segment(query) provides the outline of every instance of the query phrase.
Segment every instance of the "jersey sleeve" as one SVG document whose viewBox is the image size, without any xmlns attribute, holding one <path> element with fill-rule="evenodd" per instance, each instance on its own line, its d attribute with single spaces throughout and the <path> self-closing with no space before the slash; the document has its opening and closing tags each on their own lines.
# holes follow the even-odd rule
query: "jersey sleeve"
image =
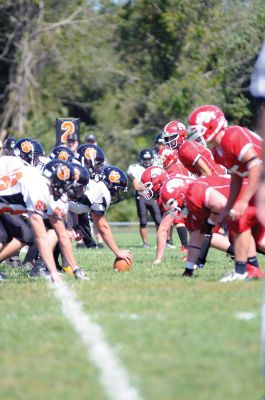
<svg viewBox="0 0 265 400">
<path fill-rule="evenodd" d="M 237 161 L 242 162 L 242 158 L 243 158 L 245 153 L 251 148 L 254 148 L 253 143 L 251 143 L 248 134 L 247 130 L 248 129 L 237 126 L 239 127 L 233 127 L 229 133 L 225 135 L 224 139 L 222 142 L 222 148 L 224 149 L 225 153 L 232 155 Z"/>
<path fill-rule="evenodd" d="M 189 142 L 185 142 L 180 146 L 179 153 L 178 152 L 180 161 L 184 164 L 184 166 L 188 169 L 194 166 L 197 162 L 201 156 L 201 155 L 195 143 Z"/>
<path fill-rule="evenodd" d="M 52 200 L 51 198 L 50 203 L 47 209 L 47 214 L 48 216 L 52 216 L 64 221 L 68 220 L 67 219 L 67 217 L 69 206 L 68 202 L 64 201 L 61 199 L 60 199 L 56 201 L 53 198 Z"/>
</svg>

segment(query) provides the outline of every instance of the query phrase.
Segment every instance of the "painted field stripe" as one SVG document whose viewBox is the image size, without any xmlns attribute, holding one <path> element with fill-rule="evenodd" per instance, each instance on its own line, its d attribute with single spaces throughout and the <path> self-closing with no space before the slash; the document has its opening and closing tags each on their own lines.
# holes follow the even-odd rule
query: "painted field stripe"
<svg viewBox="0 0 265 400">
<path fill-rule="evenodd" d="M 261 319 L 261 327 L 260 336 L 261 354 L 261 359 L 262 375 L 264 380 L 265 378 L 265 288 L 263 288 L 262 295 L 262 302 L 260 315 Z"/>
<path fill-rule="evenodd" d="M 60 302 L 62 311 L 80 337 L 86 349 L 88 358 L 98 368 L 100 375 L 100 380 L 107 396 L 111 400 L 140 400 L 141 398 L 136 388 L 130 382 L 128 374 L 107 342 L 101 327 L 92 321 L 88 314 L 83 311 L 82 304 L 76 298 L 75 293 L 71 291 L 65 282 L 58 284 L 48 283 L 53 290 L 56 297 Z"/>
</svg>

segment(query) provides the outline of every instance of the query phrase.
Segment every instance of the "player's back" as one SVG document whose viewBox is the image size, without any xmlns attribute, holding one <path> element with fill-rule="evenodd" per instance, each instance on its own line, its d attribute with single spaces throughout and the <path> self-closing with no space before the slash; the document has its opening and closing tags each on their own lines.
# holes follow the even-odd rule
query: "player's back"
<svg viewBox="0 0 265 400">
<path fill-rule="evenodd" d="M 184 165 L 191 173 L 200 175 L 200 173 L 196 167 L 196 163 L 201 159 L 205 162 L 207 166 L 210 170 L 212 175 L 224 175 L 226 172 L 225 168 L 220 164 L 216 163 L 210 150 L 199 143 L 195 141 L 184 141 L 180 147 L 178 151 L 180 161 L 181 161 Z"/>
</svg>

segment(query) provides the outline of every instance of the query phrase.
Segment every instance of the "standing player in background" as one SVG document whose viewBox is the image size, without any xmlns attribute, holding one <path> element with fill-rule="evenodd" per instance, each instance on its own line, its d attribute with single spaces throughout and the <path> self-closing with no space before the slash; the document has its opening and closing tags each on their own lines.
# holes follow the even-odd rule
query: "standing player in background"
<svg viewBox="0 0 265 400">
<path fill-rule="evenodd" d="M 161 220 L 161 213 L 157 203 L 154 199 L 146 200 L 143 194 L 145 187 L 142 183 L 141 180 L 142 173 L 146 170 L 145 169 L 153 165 L 154 159 L 153 154 L 153 150 L 149 148 L 143 148 L 139 154 L 138 163 L 132 164 L 129 167 L 127 171 L 128 176 L 130 176 L 132 180 L 135 193 L 135 197 L 137 212 L 139 218 L 140 226 L 140 234 L 143 244 L 143 248 L 149 248 L 150 246 L 147 240 L 148 235 L 147 232 L 147 210 L 151 215 L 151 216 L 154 221 L 157 229 L 159 227 Z"/>
<path fill-rule="evenodd" d="M 68 148 L 75 154 L 76 154 L 77 149 L 79 145 L 78 138 L 78 136 L 74 133 L 72 134 L 71 134 L 67 137 L 66 146 Z"/>
<path fill-rule="evenodd" d="M 217 222 L 220 225 L 227 223 L 229 216 L 234 222 L 233 230 L 235 232 L 233 240 L 235 256 L 235 270 L 228 274 L 222 281 L 228 281 L 242 280 L 247 277 L 246 270 L 248 252 L 250 243 L 251 231 L 251 227 L 256 224 L 256 209 L 254 205 L 254 197 L 257 190 L 262 170 L 262 138 L 253 132 L 244 127 L 238 126 L 229 126 L 221 109 L 213 105 L 205 105 L 195 109 L 189 116 L 189 133 L 198 140 L 201 138 L 204 141 L 213 143 L 216 147 L 212 149 L 215 160 L 225 166 L 231 174 L 230 194 L 226 205 L 221 213 L 218 217 Z M 247 177 L 247 184 L 243 194 L 239 199 L 238 197 L 243 184 L 244 177 Z"/>
<path fill-rule="evenodd" d="M 4 141 L 3 146 L 3 154 L 7 156 L 12 156 L 13 154 L 14 148 L 16 143 L 16 139 L 13 137 L 9 137 Z"/>
<path fill-rule="evenodd" d="M 263 136 L 265 138 L 265 41 L 264 41 L 253 72 L 251 80 L 250 91 L 253 96 L 259 100 L 260 106 L 258 122 L 258 130 Z M 261 181 L 258 189 L 257 196 L 257 209 L 258 217 L 261 223 L 265 226 L 265 161 L 265 140 L 263 142 L 263 169 L 261 177 Z"/>
</svg>

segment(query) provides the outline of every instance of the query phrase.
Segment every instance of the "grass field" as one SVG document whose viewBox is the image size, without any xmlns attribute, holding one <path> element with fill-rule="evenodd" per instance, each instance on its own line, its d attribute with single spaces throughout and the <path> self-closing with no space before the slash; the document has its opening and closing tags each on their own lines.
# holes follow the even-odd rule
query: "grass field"
<svg viewBox="0 0 265 400">
<path fill-rule="evenodd" d="M 217 280 L 233 266 L 223 254 L 211 250 L 206 268 L 198 272 L 193 279 L 180 277 L 182 269 L 181 255 L 175 250 L 167 249 L 164 263 L 158 266 L 151 266 L 156 250 L 140 248 L 137 229 L 121 228 L 113 231 L 120 247 L 130 248 L 134 255 L 134 267 L 130 273 L 117 273 L 111 268 L 115 257 L 109 250 L 77 250 L 76 254 L 79 263 L 90 277 L 90 281 L 77 281 L 69 277 L 64 278 L 68 285 L 93 321 L 102 327 L 107 341 L 129 374 L 130 380 L 137 389 L 143 399 L 158 400 L 247 400 L 262 399 L 265 392 L 260 370 L 260 308 L 263 283 L 259 281 L 242 282 L 231 284 L 220 284 Z M 44 279 L 29 279 L 24 271 L 7 269 L 3 264 L 0 269 L 8 274 L 9 280 L 0 285 L 1 306 L 0 311 L 1 352 L 0 375 L 0 400 L 18 399 L 23 400 L 61 399 L 94 400 L 108 399 L 99 381 L 99 371 L 87 358 L 83 343 L 61 311 L 61 307 Z M 238 313 L 249 312 L 250 320 L 238 319 Z M 153 231 L 149 241 L 155 247 L 155 236 Z M 265 268 L 265 262 L 260 258 L 261 263 Z"/>
</svg>

